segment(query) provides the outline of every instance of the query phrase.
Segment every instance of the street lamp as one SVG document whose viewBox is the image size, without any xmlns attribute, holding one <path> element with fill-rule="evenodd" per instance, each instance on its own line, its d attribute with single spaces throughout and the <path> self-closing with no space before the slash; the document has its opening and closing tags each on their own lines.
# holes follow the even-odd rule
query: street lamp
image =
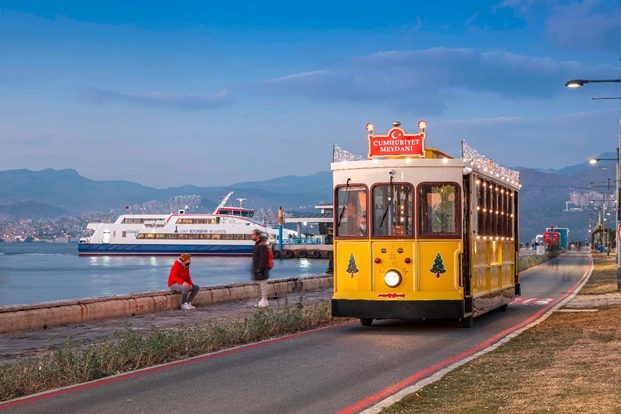
<svg viewBox="0 0 621 414">
<path fill-rule="evenodd" d="M 621 291 L 621 256 L 619 246 L 621 231 L 620 225 L 621 217 L 618 200 L 621 194 L 621 190 L 619 187 L 619 180 L 621 176 L 621 163 L 617 162 L 617 177 L 615 185 L 615 193 L 617 202 L 616 211 L 616 230 L 615 234 L 617 234 L 616 246 L 617 266 L 616 275 L 617 285 L 617 289 Z M 571 88 L 576 88 L 584 85 L 588 83 L 621 83 L 621 78 L 617 79 L 599 80 L 592 80 L 576 79 L 568 81 L 564 86 Z M 619 128 L 619 146 L 621 149 L 621 105 L 620 105 Z M 617 158 L 619 158 L 619 153 L 617 153 Z"/>
<path fill-rule="evenodd" d="M 607 181 L 593 182 L 590 183 L 589 188 L 602 188 L 605 186 L 599 186 L 596 184 L 602 184 L 607 183 L 606 187 L 607 189 L 606 197 L 606 201 L 605 205 L 602 201 L 602 230 L 605 231 L 604 236 L 604 244 L 607 249 L 607 256 L 611 255 L 610 254 L 610 249 L 611 245 L 610 240 L 610 233 L 609 229 L 610 225 L 610 219 L 606 217 L 609 216 L 610 206 L 610 184 L 611 180 L 607 178 Z"/>
</svg>

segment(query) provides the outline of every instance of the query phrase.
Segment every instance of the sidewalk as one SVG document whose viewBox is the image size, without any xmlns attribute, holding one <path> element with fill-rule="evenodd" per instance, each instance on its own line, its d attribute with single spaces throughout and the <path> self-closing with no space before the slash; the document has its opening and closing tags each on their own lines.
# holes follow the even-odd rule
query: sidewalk
<svg viewBox="0 0 621 414">
<path fill-rule="evenodd" d="M 204 306 L 199 306 L 193 310 L 173 310 L 124 318 L 111 319 L 34 331 L 0 334 L 0 363 L 14 361 L 17 356 L 24 356 L 29 353 L 34 355 L 44 350 L 51 343 L 51 348 L 56 349 L 61 346 L 70 335 L 74 344 L 82 343 L 86 345 L 98 342 L 102 340 L 113 332 L 124 329 L 126 323 L 130 323 L 134 329 L 147 330 L 154 326 L 160 329 L 171 329 L 182 324 L 191 325 L 209 322 L 223 323 L 229 320 L 238 320 L 249 316 L 257 310 L 254 306 L 258 301 L 257 299 L 221 303 Z M 303 303 L 326 302 L 332 297 L 333 288 L 324 288 L 315 290 L 281 294 L 270 298 L 270 308 L 283 307 L 287 299 L 290 306 L 296 305 L 302 297 Z"/>
</svg>

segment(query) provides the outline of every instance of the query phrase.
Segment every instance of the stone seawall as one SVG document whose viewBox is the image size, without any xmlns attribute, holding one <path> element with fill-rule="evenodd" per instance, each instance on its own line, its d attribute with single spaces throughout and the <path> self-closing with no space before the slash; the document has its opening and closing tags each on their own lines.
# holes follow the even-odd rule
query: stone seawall
<svg viewBox="0 0 621 414">
<path fill-rule="evenodd" d="M 146 293 L 97 298 L 48 302 L 27 305 L 7 306 L 0 307 L 0 334 L 14 332 L 45 329 L 64 325 L 84 323 L 90 321 L 139 315 L 180 308 L 181 302 L 181 294 L 168 291 L 154 291 Z M 197 306 L 203 306 L 217 303 L 260 298 L 259 282 L 202 287 L 192 303 Z M 270 296 L 288 293 L 325 288 L 333 286 L 333 277 L 324 275 L 309 277 L 272 280 L 268 282 Z"/>
</svg>

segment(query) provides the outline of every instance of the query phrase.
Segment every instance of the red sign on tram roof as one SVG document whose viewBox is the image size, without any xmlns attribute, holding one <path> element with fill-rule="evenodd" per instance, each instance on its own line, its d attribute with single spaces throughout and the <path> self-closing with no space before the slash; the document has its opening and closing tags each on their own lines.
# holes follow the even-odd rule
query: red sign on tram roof
<svg viewBox="0 0 621 414">
<path fill-rule="evenodd" d="M 421 132 L 417 134 L 407 135 L 403 129 L 396 127 L 390 130 L 387 135 L 378 135 L 368 134 L 369 146 L 368 158 L 385 157 L 423 157 L 425 149 L 424 145 L 425 137 L 425 132 Z"/>
</svg>

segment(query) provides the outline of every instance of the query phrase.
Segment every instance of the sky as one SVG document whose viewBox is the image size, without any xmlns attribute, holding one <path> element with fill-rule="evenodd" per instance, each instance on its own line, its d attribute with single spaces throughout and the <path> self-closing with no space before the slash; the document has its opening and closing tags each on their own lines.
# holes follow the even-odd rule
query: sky
<svg viewBox="0 0 621 414">
<path fill-rule="evenodd" d="M 360 156 L 367 153 L 366 123 L 374 123 L 376 134 L 386 133 L 397 120 L 407 132 L 418 132 L 417 121 L 426 120 L 427 145 L 459 157 L 461 139 L 502 166 L 558 169 L 583 162 L 620 146 L 620 99 L 593 100 L 620 95 L 620 83 L 590 83 L 574 90 L 564 86 L 569 79 L 619 79 L 621 72 L 621 1 L 602 0 L 340 1 L 132 1 L 56 1 L 0 0 L 0 170 L 72 169 L 93 180 L 126 180 L 161 189 L 184 185 L 219 186 L 291 175 L 306 176 L 330 169 L 333 143 Z"/>
</svg>

